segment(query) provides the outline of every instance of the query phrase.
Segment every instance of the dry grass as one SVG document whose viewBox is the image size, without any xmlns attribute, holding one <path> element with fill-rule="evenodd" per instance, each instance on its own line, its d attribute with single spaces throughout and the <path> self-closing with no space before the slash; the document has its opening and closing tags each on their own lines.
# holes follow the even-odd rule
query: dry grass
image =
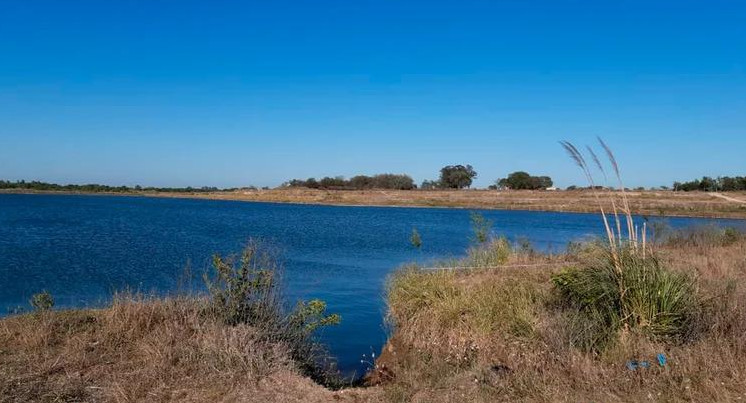
<svg viewBox="0 0 746 403">
<path fill-rule="evenodd" d="M 689 246 L 671 243 L 656 250 L 658 256 L 670 269 L 695 275 L 704 306 L 698 322 L 699 337 L 682 344 L 652 340 L 644 334 L 624 330 L 618 343 L 599 353 L 584 352 L 573 344 L 573 325 L 577 320 L 569 310 L 558 309 L 549 277 L 563 266 L 514 267 L 532 260 L 540 263 L 564 258 L 521 254 L 513 254 L 503 268 L 453 271 L 420 271 L 408 267 L 392 279 L 389 297 L 391 318 L 397 329 L 379 361 L 379 370 L 390 380 L 382 385 L 385 397 L 392 401 L 446 402 L 461 401 L 746 401 L 746 292 L 738 286 L 746 280 L 746 239 L 725 245 L 717 243 Z M 651 369 L 631 371 L 625 365 L 631 358 L 651 361 Z M 665 367 L 658 366 L 657 353 L 664 353 L 669 360 Z M 567 260 L 584 257 L 568 255 Z"/>
<path fill-rule="evenodd" d="M 598 205 L 592 191 L 581 190 L 571 191 L 529 191 L 447 190 L 352 190 L 348 191 L 293 188 L 280 188 L 280 189 L 227 192 L 218 192 L 203 194 L 136 193 L 140 195 L 158 197 L 201 198 L 207 199 L 332 205 L 397 206 L 444 207 L 567 212 L 598 212 Z M 746 218 L 746 204 L 730 201 L 705 192 L 639 191 L 631 191 L 626 194 L 628 198 L 630 209 L 638 214 L 651 215 L 716 217 Z M 746 201 L 746 192 L 728 192 L 730 197 Z M 606 199 L 601 201 L 606 211 L 612 211 L 611 201 Z"/>
<path fill-rule="evenodd" d="M 229 192 L 201 195 L 161 195 L 165 197 L 196 197 L 213 199 L 335 205 L 403 206 L 446 207 L 569 212 L 598 212 L 598 206 L 593 192 L 584 190 L 570 191 L 499 191 L 477 190 L 417 190 L 413 191 L 393 190 L 375 190 L 343 191 L 289 188 L 266 190 Z M 722 199 L 703 192 L 640 191 L 626 192 L 631 210 L 640 214 L 655 215 L 746 218 L 746 205 Z M 746 193 L 734 192 L 729 195 L 746 201 Z M 609 200 L 603 200 L 605 210 L 610 211 L 612 207 Z"/>
<path fill-rule="evenodd" d="M 260 337 L 256 329 L 245 325 L 229 326 L 209 312 L 205 301 L 192 298 L 157 299 L 117 297 L 110 308 L 95 310 L 51 311 L 10 317 L 0 320 L 0 402 L 101 401 L 105 402 L 214 401 L 300 402 L 345 401 L 375 402 L 534 401 L 746 401 L 746 291 L 739 286 L 746 281 L 746 239 L 725 242 L 718 236 L 697 236 L 698 244 L 668 241 L 655 252 L 668 267 L 695 275 L 704 306 L 699 325 L 700 337 L 683 344 L 657 342 L 634 332 L 626 332 L 614 346 L 600 353 L 588 353 L 572 344 L 572 325 L 576 319 L 568 311 L 557 308 L 550 278 L 561 268 L 594 255 L 594 248 L 575 247 L 569 255 L 541 255 L 528 250 L 499 252 L 500 260 L 483 259 L 475 252 L 456 264 L 483 267 L 469 270 L 433 270 L 403 269 L 392 279 L 389 297 L 390 315 L 397 329 L 377 362 L 380 386 L 330 391 L 302 376 L 286 345 Z M 648 359 L 653 364 L 649 370 L 630 371 L 624 366 L 629 359 Z M 669 361 L 665 367 L 657 366 L 655 354 L 665 353 Z M 505 248 L 498 240 L 485 247 Z"/>
<path fill-rule="evenodd" d="M 157 402 L 170 401 L 189 402 L 224 401 L 289 402 L 328 401 L 334 399 L 357 400 L 359 392 L 331 392 L 301 376 L 296 363 L 292 361 L 287 347 L 279 343 L 268 342 L 253 328 L 245 325 L 229 326 L 207 313 L 205 301 L 194 299 L 169 299 L 163 300 L 127 297 L 118 297 L 110 308 L 97 310 L 52 311 L 21 315 L 0 320 L 0 402 Z"/>
</svg>

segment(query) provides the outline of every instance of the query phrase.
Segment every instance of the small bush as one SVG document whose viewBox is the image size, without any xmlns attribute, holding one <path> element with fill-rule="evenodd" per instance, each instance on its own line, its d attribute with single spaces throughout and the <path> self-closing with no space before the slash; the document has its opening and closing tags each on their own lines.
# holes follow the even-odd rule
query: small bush
<svg viewBox="0 0 746 403">
<path fill-rule="evenodd" d="M 48 311 L 52 309 L 55 303 L 53 296 L 49 292 L 45 290 L 40 293 L 34 294 L 31 299 L 30 303 L 34 309 L 38 312 Z"/>
<path fill-rule="evenodd" d="M 482 214 L 475 212 L 471 212 L 470 215 L 471 226 L 472 226 L 473 237 L 472 241 L 478 245 L 487 242 L 490 236 L 490 232 L 492 228 L 493 222 L 485 218 Z"/>
<path fill-rule="evenodd" d="M 618 270 L 610 253 L 606 258 L 598 260 L 585 267 L 567 269 L 555 275 L 552 279 L 560 300 L 576 314 L 572 315 L 576 345 L 593 350 L 602 350 L 613 341 L 621 329 L 637 330 L 653 339 L 682 341 L 692 335 L 693 321 L 700 305 L 697 299 L 694 280 L 686 274 L 668 270 L 655 258 L 642 258 L 632 253 L 620 253 L 622 271 Z"/>
<path fill-rule="evenodd" d="M 278 269 L 275 257 L 265 248 L 256 241 L 251 240 L 244 249 L 240 257 L 240 261 L 236 263 L 236 257 L 223 258 L 219 255 L 213 256 L 213 265 L 214 273 L 213 277 L 205 276 L 205 282 L 212 297 L 213 308 L 226 324 L 235 325 L 240 323 L 251 324 L 275 324 L 282 317 L 282 302 L 279 294 L 277 277 Z"/>
<path fill-rule="evenodd" d="M 336 383 L 330 373 L 333 363 L 329 361 L 324 348 L 314 340 L 313 335 L 320 328 L 340 323 L 341 318 L 338 314 L 326 314 L 326 303 L 316 299 L 308 302 L 300 301 L 293 310 L 287 312 L 283 307 L 284 302 L 280 291 L 278 276 L 279 269 L 276 257 L 262 244 L 251 239 L 238 259 L 234 257 L 224 258 L 216 254 L 213 259 L 214 273 L 212 277 L 205 275 L 205 279 L 211 298 L 211 308 L 214 314 L 227 324 L 232 326 L 246 324 L 256 328 L 263 337 L 269 341 L 283 343 L 288 346 L 292 357 L 306 374 L 325 384 Z"/>
</svg>

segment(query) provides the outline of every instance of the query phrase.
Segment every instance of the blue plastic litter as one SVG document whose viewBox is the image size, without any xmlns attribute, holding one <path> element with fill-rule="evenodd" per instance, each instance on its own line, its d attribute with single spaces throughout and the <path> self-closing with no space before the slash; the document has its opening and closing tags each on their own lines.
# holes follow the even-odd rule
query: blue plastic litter
<svg viewBox="0 0 746 403">
<path fill-rule="evenodd" d="M 651 362 L 644 360 L 631 360 L 626 362 L 627 369 L 633 371 L 639 369 L 649 369 L 651 366 Z M 657 359 L 659 366 L 664 367 L 667 363 L 667 359 L 664 354 L 660 353 L 661 354 L 657 354 Z"/>
</svg>

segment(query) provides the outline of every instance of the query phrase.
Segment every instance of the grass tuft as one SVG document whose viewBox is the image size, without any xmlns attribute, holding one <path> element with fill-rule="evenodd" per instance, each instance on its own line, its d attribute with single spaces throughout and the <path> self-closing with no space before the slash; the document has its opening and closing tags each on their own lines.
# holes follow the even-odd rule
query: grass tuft
<svg viewBox="0 0 746 403">
<path fill-rule="evenodd" d="M 665 268 L 658 259 L 652 257 L 642 258 L 639 254 L 622 252 L 619 256 L 622 272 L 618 270 L 613 257 L 609 254 L 603 258 L 593 261 L 584 267 L 568 268 L 553 276 L 552 280 L 560 300 L 567 308 L 576 310 L 577 335 L 575 339 L 581 347 L 597 351 L 603 350 L 615 340 L 615 335 L 622 331 L 633 330 L 647 335 L 653 340 L 683 341 L 691 337 L 695 315 L 701 310 L 701 304 L 697 297 L 695 281 L 690 275 Z"/>
</svg>

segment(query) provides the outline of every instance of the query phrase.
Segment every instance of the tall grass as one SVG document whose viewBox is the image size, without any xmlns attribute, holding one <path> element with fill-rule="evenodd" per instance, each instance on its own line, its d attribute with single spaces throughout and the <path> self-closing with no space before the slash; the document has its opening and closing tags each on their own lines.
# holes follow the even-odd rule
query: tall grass
<svg viewBox="0 0 746 403">
<path fill-rule="evenodd" d="M 624 275 L 620 277 L 611 256 L 602 257 L 581 268 L 566 269 L 553 276 L 552 280 L 562 301 L 577 312 L 585 327 L 577 328 L 574 344 L 589 350 L 601 351 L 614 342 L 620 331 L 634 331 L 657 341 L 682 342 L 693 336 L 695 315 L 701 310 L 694 279 L 687 274 L 670 270 L 663 266 L 658 259 L 649 256 L 645 258 L 625 250 L 619 256 Z"/>
<path fill-rule="evenodd" d="M 562 146 L 581 169 L 593 190 L 605 228 L 607 244 L 580 267 L 566 269 L 553 277 L 553 283 L 562 302 L 576 311 L 582 325 L 577 328 L 577 339 L 582 346 L 595 350 L 601 350 L 614 341 L 619 332 L 633 330 L 641 332 L 654 339 L 681 340 L 686 339 L 692 331 L 692 319 L 700 307 L 696 294 L 696 285 L 693 279 L 685 274 L 672 271 L 662 265 L 648 250 L 645 222 L 641 229 L 635 224 L 621 176 L 619 166 L 609 146 L 599 138 L 599 143 L 605 152 L 618 183 L 619 194 L 607 189 L 605 195 L 610 199 L 615 226 L 609 225 L 609 218 L 602 202 L 602 194 L 598 190 L 590 168 L 581 152 L 572 143 L 561 141 Z M 606 181 L 608 180 L 604 166 L 591 147 L 587 147 L 587 151 Z M 626 234 L 622 231 L 622 218 L 625 222 Z M 616 200 L 620 195 L 621 201 Z"/>
</svg>

